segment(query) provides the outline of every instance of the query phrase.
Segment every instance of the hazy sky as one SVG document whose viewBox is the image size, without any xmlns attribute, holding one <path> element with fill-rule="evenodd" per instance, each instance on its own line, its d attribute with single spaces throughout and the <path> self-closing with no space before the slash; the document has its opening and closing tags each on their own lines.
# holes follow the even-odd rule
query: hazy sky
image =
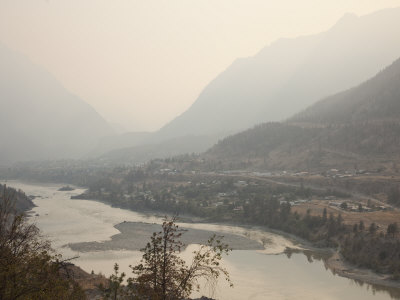
<svg viewBox="0 0 400 300">
<path fill-rule="evenodd" d="M 205 85 L 233 62 L 236 58 L 254 55 L 262 48 L 280 37 L 293 37 L 320 32 L 329 29 L 346 11 L 362 15 L 384 8 L 400 6 L 400 0 L 281 0 L 277 1 L 257 0 L 95 0 L 0 0 L 0 40 L 11 48 L 27 55 L 31 60 L 47 69 L 59 79 L 65 87 L 89 103 L 110 122 L 116 122 L 130 130 L 155 130 L 189 107 L 195 100 Z"/>
</svg>

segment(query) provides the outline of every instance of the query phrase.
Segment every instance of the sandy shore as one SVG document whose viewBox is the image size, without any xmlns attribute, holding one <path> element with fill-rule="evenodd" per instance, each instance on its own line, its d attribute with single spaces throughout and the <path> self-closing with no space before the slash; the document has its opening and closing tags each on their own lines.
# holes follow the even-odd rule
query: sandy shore
<svg viewBox="0 0 400 300">
<path fill-rule="evenodd" d="M 68 245 L 72 250 L 80 252 L 102 251 L 113 250 L 139 250 L 145 247 L 145 246 L 153 232 L 159 232 L 162 227 L 158 224 L 154 224 L 138 222 L 123 222 L 114 226 L 121 232 L 111 237 L 112 240 L 100 242 L 88 242 L 68 244 Z M 228 244 L 233 250 L 263 250 L 264 246 L 260 243 L 251 239 L 239 235 L 233 234 L 215 232 L 211 231 L 180 227 L 181 229 L 188 230 L 181 236 L 181 241 L 185 244 L 205 244 L 210 237 L 215 234 L 223 236 L 223 242 Z"/>
</svg>

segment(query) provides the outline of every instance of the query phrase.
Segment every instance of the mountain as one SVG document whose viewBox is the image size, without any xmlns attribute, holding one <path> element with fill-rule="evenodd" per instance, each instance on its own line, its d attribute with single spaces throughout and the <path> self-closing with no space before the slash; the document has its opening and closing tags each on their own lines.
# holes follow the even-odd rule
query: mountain
<svg viewBox="0 0 400 300">
<path fill-rule="evenodd" d="M 355 166 L 370 169 L 391 169 L 399 162 L 400 138 L 400 58 L 372 78 L 353 88 L 326 98 L 308 108 L 282 123 L 266 123 L 224 139 L 204 154 L 205 158 L 212 161 L 218 161 L 228 168 L 244 168 L 308 170 L 334 168 L 351 169 Z"/>
<path fill-rule="evenodd" d="M 155 133 L 134 133 L 103 139 L 93 154 L 114 161 L 142 162 L 144 158 L 168 157 L 171 153 L 182 154 L 186 151 L 198 153 L 216 143 L 219 139 L 267 121 L 279 121 L 287 118 L 322 98 L 349 88 L 358 84 L 371 77 L 397 58 L 400 53 L 400 8 L 380 11 L 363 17 L 347 14 L 334 26 L 329 30 L 320 34 L 292 39 L 282 39 L 262 49 L 256 56 L 237 60 L 206 87 L 195 102 L 188 110 Z M 194 140 L 200 136 L 198 143 L 184 143 L 185 140 Z M 169 145 L 163 148 L 164 142 Z"/>
<path fill-rule="evenodd" d="M 126 164 L 133 164 L 144 163 L 155 158 L 167 158 L 188 153 L 197 153 L 204 152 L 217 142 L 220 136 L 207 135 L 203 136 L 188 135 L 183 137 L 173 138 L 153 144 L 149 138 L 146 143 L 132 147 L 128 147 L 112 150 L 98 157 L 101 160 L 109 163 Z M 136 142 L 141 138 L 146 138 L 146 136 L 136 136 Z"/>
<path fill-rule="evenodd" d="M 88 158 L 96 157 L 100 157 L 109 153 L 113 156 L 118 152 L 117 150 L 125 151 L 125 149 L 132 148 L 143 145 L 151 144 L 153 134 L 150 132 L 127 132 L 118 134 L 101 138 L 95 148 L 87 154 Z"/>
<path fill-rule="evenodd" d="M 378 121 L 392 121 L 396 122 L 400 121 L 400 58 L 371 79 L 370 79 L 358 86 L 332 96 L 320 101 L 291 118 L 289 121 L 331 124 L 358 122 Z"/>
<path fill-rule="evenodd" d="M 192 134 L 196 135 L 219 134 L 228 135 L 266 121 L 279 121 L 287 118 L 324 97 L 349 88 L 366 80 L 396 59 L 400 54 L 400 8 L 393 8 L 360 17 L 349 14 L 345 15 L 338 23 L 329 30 L 320 34 L 292 39 L 282 39 L 264 48 L 255 56 L 238 60 L 206 86 L 198 98 L 188 110 L 162 128 L 157 134 L 162 139 Z"/>
<path fill-rule="evenodd" d="M 114 134 L 111 127 L 92 107 L 76 96 L 67 91 L 51 74 L 34 64 L 22 55 L 11 50 L 4 45 L 0 44 L 0 137 L 1 141 L 0 154 L 0 164 L 8 164 L 16 161 L 37 160 L 45 160 L 65 158 L 78 158 L 92 149 L 101 137 Z"/>
</svg>

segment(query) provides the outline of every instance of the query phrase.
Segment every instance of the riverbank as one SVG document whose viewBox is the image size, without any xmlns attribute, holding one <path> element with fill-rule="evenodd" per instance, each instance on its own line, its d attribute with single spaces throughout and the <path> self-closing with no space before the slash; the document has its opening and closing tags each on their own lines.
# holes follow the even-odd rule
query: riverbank
<svg viewBox="0 0 400 300">
<path fill-rule="evenodd" d="M 389 293 L 394 297 L 400 297 L 400 281 L 393 280 L 391 274 L 379 274 L 369 269 L 358 267 L 346 261 L 344 257 L 340 254 L 339 250 L 334 248 L 321 248 L 315 247 L 312 243 L 288 233 L 282 232 L 278 230 L 271 230 L 272 233 L 281 234 L 294 242 L 297 241 L 303 250 L 301 250 L 305 255 L 314 257 L 323 261 L 326 268 L 330 270 L 333 274 L 356 281 L 357 283 L 361 285 L 365 283 L 373 285 L 376 290 L 381 289 L 378 287 L 387 288 L 394 288 Z M 296 249 L 288 249 L 287 253 L 298 252 L 300 251 Z M 318 255 L 314 254 L 318 253 Z"/>
<path fill-rule="evenodd" d="M 281 235 L 286 238 L 291 240 L 297 247 L 293 251 L 297 252 L 301 252 L 308 256 L 310 255 L 314 258 L 324 261 L 325 266 L 334 274 L 343 277 L 375 285 L 397 289 L 392 292 L 400 297 L 400 282 L 391 280 L 391 275 L 385 274 L 379 274 L 367 269 L 359 268 L 346 262 L 336 249 L 330 248 L 317 248 L 311 243 L 295 236 L 278 230 L 269 230 L 269 231 L 275 234 Z M 84 252 L 118 250 L 129 250 L 138 251 L 144 247 L 152 233 L 160 230 L 160 225 L 140 222 L 124 222 L 113 226 L 121 232 L 111 237 L 111 240 L 100 242 L 88 242 L 67 244 L 73 251 Z M 233 234 L 222 233 L 220 232 L 181 227 L 185 232 L 182 236 L 182 242 L 187 245 L 192 244 L 199 244 L 206 243 L 209 237 L 215 234 L 224 236 L 223 241 L 229 245 L 234 250 L 256 250 L 260 252 L 269 245 L 264 245 L 259 242 L 252 239 Z M 291 252 L 288 248 L 287 254 Z M 264 228 L 261 230 L 268 230 Z"/>
<path fill-rule="evenodd" d="M 41 210 L 40 216 L 45 222 L 45 226 L 48 226 L 48 219 L 56 215 L 54 218 L 58 225 L 62 219 L 61 217 L 65 215 L 65 211 L 59 217 L 60 207 L 58 203 L 62 204 L 67 203 L 66 198 L 71 196 L 71 192 L 60 192 L 56 190 L 62 185 L 51 184 L 52 188 L 48 191 L 45 189 L 34 187 L 33 189 L 26 187 L 29 192 L 28 195 L 43 195 L 43 197 L 37 199 L 39 206 L 37 210 Z M 102 224 L 105 226 L 99 226 L 105 219 L 108 223 L 112 223 L 111 219 L 116 220 L 129 220 L 129 213 L 121 211 L 115 212 L 119 215 L 116 219 L 113 215 L 112 210 L 107 208 L 106 213 L 98 215 L 99 211 L 95 209 L 92 214 L 96 216 L 96 220 L 94 224 L 97 232 L 93 232 L 93 229 L 83 234 L 79 239 L 81 241 L 93 240 L 95 239 L 99 241 L 106 239 L 116 234 L 116 228 L 112 226 L 118 222 L 115 222 L 111 227 L 114 230 L 107 230 L 107 224 Z M 375 279 L 369 274 L 366 275 L 362 273 L 358 274 L 356 267 L 347 265 L 342 269 L 327 263 L 325 266 L 341 277 L 345 277 L 370 283 L 395 289 L 399 293 L 400 285 L 396 282 L 388 282 L 387 277 L 384 277 Z M 303 239 L 279 230 L 275 230 L 262 226 L 258 226 L 235 223 L 222 223 L 212 222 L 218 226 L 237 226 L 242 228 L 244 232 L 251 231 L 251 229 L 257 230 L 258 229 L 277 234 L 293 242 L 297 246 L 305 251 L 309 250 L 314 253 L 328 250 L 316 247 L 311 243 Z M 87 220 L 92 221 L 92 218 L 86 219 L 89 205 L 84 202 L 79 202 L 76 218 L 73 218 L 72 215 L 68 214 L 67 223 L 65 219 L 60 228 L 63 237 L 65 237 L 65 226 L 72 226 L 74 230 L 78 227 L 76 232 L 82 233 L 82 229 L 91 228 L 90 226 L 80 226 L 76 225 L 78 220 Z M 146 211 L 145 215 L 149 216 L 148 220 L 142 220 L 145 222 L 154 222 L 150 216 L 156 215 L 161 217 L 165 214 L 162 212 Z M 87 266 L 94 264 L 90 259 L 92 254 L 88 252 L 87 254 L 83 254 L 83 258 L 88 260 Z M 40 209 L 40 203 L 45 202 L 47 207 L 50 205 L 54 206 L 54 210 Z M 208 227 L 205 219 L 196 218 L 195 223 L 199 222 L 205 225 L 200 228 L 206 228 Z M 188 222 L 187 227 L 193 222 L 187 214 L 182 221 L 182 216 L 180 216 L 181 222 L 183 221 Z M 111 259 L 112 253 L 107 252 L 105 261 L 111 260 L 115 261 L 114 255 Z M 56 232 L 57 226 L 53 225 L 49 227 L 51 233 Z M 106 201 L 98 201 L 93 199 L 90 201 L 107 204 L 110 207 L 110 203 Z M 69 236 L 67 240 L 76 240 L 75 234 Z M 256 267 L 263 258 L 258 255 Z M 264 254 L 262 250 L 252 251 Z M 25 188 L 24 186 L 17 184 L 18 187 Z M 335 250 L 328 249 L 332 254 Z M 91 267 L 86 268 L 90 273 Z M 101 254 L 93 254 L 97 257 Z M 57 199 L 52 199 L 55 195 Z M 320 258 L 316 258 L 315 260 L 320 260 Z M 68 204 L 65 208 L 69 208 Z M 101 219 L 101 223 L 97 221 Z M 107 232 L 111 232 L 110 236 Z M 104 268 L 103 265 L 99 269 Z M 396 299 L 400 299 L 399 295 Z M 268 259 L 265 260 L 271 263 Z M 151 234 L 146 237 L 147 239 Z M 200 224 L 196 224 L 197 227 Z M 241 280 L 245 280 L 242 277 Z M 181 226 L 184 227 L 183 223 Z M 305 265 L 304 267 L 309 267 Z M 339 271 L 344 271 L 340 273 Z"/>
<path fill-rule="evenodd" d="M 334 248 L 321 248 L 317 247 L 312 243 L 294 235 L 278 230 L 266 229 L 276 234 L 279 234 L 291 240 L 292 242 L 297 243 L 306 256 L 306 252 L 319 253 L 318 257 L 324 262 L 326 268 L 328 268 L 333 274 L 360 282 L 360 284 L 367 283 L 375 286 L 379 291 L 379 286 L 390 288 L 396 289 L 390 292 L 392 296 L 400 297 L 400 281 L 393 280 L 391 274 L 379 274 L 371 270 L 365 268 L 361 268 L 347 262 L 339 252 L 339 250 Z M 292 251 L 298 252 L 297 248 Z M 290 248 L 288 252 L 292 252 Z"/>
<path fill-rule="evenodd" d="M 398 289 L 400 289 L 400 282 L 390 279 L 393 277 L 389 274 L 379 274 L 372 271 L 368 269 L 362 268 L 357 267 L 351 264 L 347 263 L 337 250 L 334 250 L 330 258 L 325 260 L 325 264 L 333 273 L 343 277 L 361 281 L 366 283 L 388 287 L 392 287 Z M 399 290 L 397 296 L 400 296 L 400 290 Z"/>
<path fill-rule="evenodd" d="M 195 223 L 211 224 L 215 225 L 240 227 L 246 230 L 260 230 L 272 233 L 283 237 L 293 243 L 294 247 L 292 249 L 296 251 L 310 252 L 314 252 L 318 258 L 323 260 L 325 265 L 333 274 L 358 281 L 380 286 L 397 289 L 393 293 L 400 298 L 400 281 L 391 280 L 391 274 L 379 274 L 367 269 L 357 267 L 346 262 L 342 256 L 333 248 L 322 248 L 313 243 L 292 234 L 279 230 L 269 228 L 262 226 L 255 226 L 246 224 L 228 223 L 220 223 L 214 222 L 198 217 L 193 218 L 189 215 L 179 216 L 180 221 L 188 224 Z M 76 247 L 77 251 L 90 251 L 96 248 L 96 251 L 125 249 L 138 250 L 143 247 L 128 245 L 132 243 L 131 239 L 134 235 L 134 230 L 142 230 L 141 226 L 127 222 L 128 224 L 121 223 L 114 227 L 119 230 L 122 229 L 123 233 L 113 236 L 111 241 L 103 243 L 93 242 L 95 243 L 84 243 L 76 244 L 71 247 Z M 235 250 L 255 250 L 262 252 L 264 241 L 261 243 L 250 238 L 237 238 L 237 235 L 226 235 L 224 232 L 224 242 L 228 244 Z M 147 240 L 150 235 L 159 229 L 157 224 L 155 228 L 147 227 L 141 238 Z M 168 214 L 164 212 L 149 211 L 138 211 L 147 215 L 163 216 Z M 186 244 L 195 243 L 199 243 L 199 239 L 194 235 L 187 235 Z M 203 239 L 211 235 L 217 232 L 210 232 L 204 231 Z M 90 200 L 104 203 L 110 205 L 108 201 Z M 127 241 L 122 241 L 127 237 Z M 269 240 L 264 242 L 268 244 Z"/>
</svg>

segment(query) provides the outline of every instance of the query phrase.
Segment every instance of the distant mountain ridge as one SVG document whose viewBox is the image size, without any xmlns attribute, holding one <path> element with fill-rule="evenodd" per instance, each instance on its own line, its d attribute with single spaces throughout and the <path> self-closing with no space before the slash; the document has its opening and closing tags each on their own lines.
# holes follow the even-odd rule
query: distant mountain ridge
<svg viewBox="0 0 400 300">
<path fill-rule="evenodd" d="M 93 108 L 67 91 L 48 73 L 30 62 L 21 55 L 14 53 L 0 43 L 0 104 L 4 109 L 0 110 L 0 137 L 4 142 L 0 149 L 0 164 L 22 160 L 46 160 L 68 158 L 90 158 L 97 157 L 115 162 L 142 162 L 146 160 L 191 152 L 201 152 L 215 144 L 219 139 L 265 122 L 284 120 L 321 99 L 352 87 L 370 78 L 398 57 L 400 52 L 400 8 L 394 8 L 359 17 L 350 14 L 346 15 L 328 31 L 319 34 L 292 39 L 281 39 L 263 49 L 253 57 L 239 59 L 212 81 L 188 110 L 155 133 L 131 133 L 115 136 L 111 127 Z M 295 122 L 306 122 L 300 119 Z"/>
<path fill-rule="evenodd" d="M 139 136 L 134 134 L 103 140 L 96 153 L 106 160 L 119 161 L 143 162 L 144 158 L 148 159 L 193 152 L 199 153 L 210 147 L 222 138 L 262 123 L 272 121 L 280 121 L 288 118 L 323 98 L 352 87 L 370 78 L 396 59 L 400 52 L 400 7 L 381 11 L 360 17 L 348 13 L 329 30 L 319 34 L 291 39 L 281 39 L 266 47 L 253 57 L 239 59 L 207 85 L 198 98 L 188 110 L 167 124 L 157 132 Z M 182 147 L 185 141 L 193 140 L 200 136 L 198 143 L 188 143 Z"/>
<path fill-rule="evenodd" d="M 358 86 L 332 96 L 318 102 L 310 107 L 299 113 L 289 120 L 297 122 L 324 123 L 334 123 L 332 124 L 366 121 L 383 120 L 400 121 L 400 59 L 398 59 L 374 77 L 364 82 Z"/>
<path fill-rule="evenodd" d="M 48 72 L 32 63 L 24 56 L 9 49 L 4 45 L 0 43 L 0 137 L 1 141 L 0 154 L 0 164 L 8 164 L 16 161 L 37 160 L 47 160 L 65 158 L 78 158 L 85 154 L 93 148 L 101 137 L 114 134 L 111 127 L 92 107 L 82 100 L 69 92 Z"/>
<path fill-rule="evenodd" d="M 185 112 L 162 128 L 157 134 L 163 138 L 195 134 L 199 135 L 221 133 L 228 135 L 266 121 L 279 121 L 287 118 L 324 97 L 349 88 L 371 77 L 384 67 L 396 59 L 400 52 L 400 7 L 381 11 L 360 17 L 350 14 L 345 15 L 338 23 L 329 30 L 320 34 L 292 39 L 281 39 L 262 50 L 255 56 L 238 60 L 213 80 L 204 90 L 192 106 Z"/>
<path fill-rule="evenodd" d="M 307 170 L 314 169 L 339 168 L 350 169 L 355 166 L 367 168 L 392 168 L 400 159 L 400 58 L 374 77 L 355 87 L 322 100 L 282 123 L 266 123 L 224 139 L 204 154 L 206 159 L 223 162 L 225 168 L 246 168 Z"/>
<path fill-rule="evenodd" d="M 150 142 L 132 147 L 125 147 L 112 150 L 100 156 L 98 159 L 107 162 L 121 164 L 137 164 L 144 163 L 155 158 L 166 158 L 188 153 L 200 153 L 205 151 L 217 142 L 220 136 L 207 135 L 203 136 L 189 135 L 184 137 L 173 138 L 157 143 L 152 143 Z"/>
</svg>

